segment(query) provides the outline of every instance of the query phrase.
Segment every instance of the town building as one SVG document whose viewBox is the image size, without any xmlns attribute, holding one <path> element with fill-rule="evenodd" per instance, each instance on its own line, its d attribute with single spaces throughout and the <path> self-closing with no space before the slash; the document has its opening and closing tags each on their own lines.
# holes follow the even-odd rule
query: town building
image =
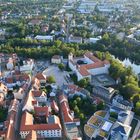
<svg viewBox="0 0 140 140">
<path fill-rule="evenodd" d="M 66 130 L 66 131 L 65 133 L 68 138 L 72 140 L 76 139 L 81 140 L 82 140 L 82 139 L 79 133 L 78 126 L 80 126 L 80 120 L 74 117 L 74 112 L 71 110 L 70 110 L 67 97 L 65 96 L 67 95 L 62 94 L 60 95 L 59 96 L 59 100 L 61 111 L 61 115 L 63 116 L 64 126 Z"/>
<path fill-rule="evenodd" d="M 86 89 L 78 87 L 77 85 L 71 84 L 66 84 L 62 86 L 62 89 L 65 95 L 66 95 L 70 98 L 73 98 L 75 96 L 83 96 L 81 97 L 85 98 L 89 95 L 91 94 L 86 90 Z"/>
<path fill-rule="evenodd" d="M 111 101 L 111 100 L 115 94 L 116 92 L 117 94 L 117 91 L 110 87 L 108 88 L 101 86 L 95 86 L 93 89 L 93 94 L 95 94 L 103 99 L 107 101 Z"/>
<path fill-rule="evenodd" d="M 120 111 L 119 115 L 118 113 L 118 118 L 114 120 L 112 120 L 112 118 L 111 114 L 107 111 L 100 110 L 100 111 L 95 112 L 93 116 L 91 116 L 87 123 L 86 125 L 85 123 L 84 130 L 87 137 L 87 139 L 93 139 L 98 140 L 99 138 L 99 137 L 103 140 L 108 140 L 108 139 L 112 140 L 116 139 L 117 140 L 128 140 L 130 135 L 131 130 L 131 126 L 130 125 L 134 117 L 134 113 L 130 111 Z"/>
<path fill-rule="evenodd" d="M 108 70 L 110 66 L 110 62 L 106 60 L 103 60 L 103 61 L 94 56 L 93 53 L 89 52 L 86 52 L 82 58 L 74 58 L 72 53 L 69 54 L 68 59 L 68 63 L 71 70 L 77 75 L 78 81 L 82 79 L 87 77 L 88 78 L 91 80 L 91 76 L 93 75 L 104 74 L 108 74 Z"/>
<path fill-rule="evenodd" d="M 37 73 L 35 77 L 35 79 L 39 80 L 41 87 L 44 87 L 46 84 L 47 77 L 43 74 L 41 73 Z"/>
<path fill-rule="evenodd" d="M 78 37 L 70 36 L 69 39 L 69 43 L 82 43 L 82 37 Z"/>
<path fill-rule="evenodd" d="M 3 125 L 1 126 L 0 133 L 0 139 L 9 140 L 14 140 L 15 138 L 16 125 L 16 121 L 19 121 L 16 119 L 16 115 L 18 111 L 19 101 L 15 99 L 13 100 L 12 100 L 8 109 L 8 113 L 7 118 Z"/>
<path fill-rule="evenodd" d="M 63 116 L 64 118 L 64 123 L 66 124 L 70 124 L 74 122 L 75 122 L 78 127 L 80 124 L 80 120 L 79 119 L 75 119 L 74 116 L 74 112 L 70 110 L 67 97 L 63 94 L 59 96 L 60 108 L 61 106 Z"/>
<path fill-rule="evenodd" d="M 33 131 L 31 130 L 34 130 L 37 136 L 37 138 L 60 138 L 62 135 L 62 130 L 59 118 L 56 116 L 55 115 L 50 118 L 47 123 L 43 124 L 34 124 L 34 119 L 33 115 L 29 113 L 26 111 L 22 114 L 21 125 L 20 130 L 20 134 L 22 139 L 26 139 L 28 135 Z M 39 115 L 43 114 L 42 109 L 43 107 L 39 109 L 39 112 L 41 112 L 37 115 Z M 49 115 L 47 114 L 45 113 L 45 115 Z M 48 116 L 45 117 L 48 118 Z M 46 109 L 45 110 L 46 112 Z"/>
<path fill-rule="evenodd" d="M 51 63 L 54 64 L 60 64 L 62 61 L 62 57 L 59 55 L 54 55 L 51 59 Z"/>
<path fill-rule="evenodd" d="M 40 40 L 54 41 L 53 40 L 53 36 L 47 35 L 49 36 L 37 35 L 35 38 L 35 39 Z"/>
<path fill-rule="evenodd" d="M 132 110 L 133 106 L 133 103 L 128 101 L 123 98 L 124 97 L 120 95 L 116 95 L 112 100 L 112 104 L 113 106 L 117 106 L 119 108 L 126 110 Z"/>
</svg>

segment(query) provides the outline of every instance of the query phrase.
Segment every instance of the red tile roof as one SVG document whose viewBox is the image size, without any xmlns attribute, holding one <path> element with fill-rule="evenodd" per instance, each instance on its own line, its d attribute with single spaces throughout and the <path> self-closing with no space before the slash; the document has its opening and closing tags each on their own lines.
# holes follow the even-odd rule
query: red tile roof
<svg viewBox="0 0 140 140">
<path fill-rule="evenodd" d="M 62 110 L 64 118 L 64 122 L 73 122 L 73 117 L 71 116 L 69 107 L 67 102 L 62 102 L 61 105 Z"/>
<path fill-rule="evenodd" d="M 78 70 L 81 75 L 84 76 L 89 76 L 90 74 L 86 68 L 85 67 L 81 67 L 81 65 Z"/>
<path fill-rule="evenodd" d="M 36 97 L 40 97 L 42 93 L 42 91 L 38 90 L 33 90 L 32 93 L 33 96 Z"/>
<path fill-rule="evenodd" d="M 38 73 L 35 77 L 39 80 L 46 80 L 45 76 L 41 73 Z"/>
<path fill-rule="evenodd" d="M 101 60 L 94 56 L 93 53 L 89 52 L 87 52 L 83 55 L 85 56 L 92 60 L 92 61 L 96 62 L 100 62 Z"/>
<path fill-rule="evenodd" d="M 91 74 L 89 73 L 88 70 L 98 68 L 103 67 L 107 64 L 110 64 L 110 62 L 106 60 L 102 61 L 97 58 L 94 56 L 93 55 L 91 52 L 87 52 L 86 54 L 85 52 L 85 56 L 92 60 L 94 62 L 90 64 L 88 64 L 78 65 L 78 69 L 79 73 L 83 76 L 87 76 Z"/>
<path fill-rule="evenodd" d="M 70 113 L 69 104 L 68 106 L 68 101 L 65 95 L 63 95 L 63 94 L 59 96 L 60 105 L 61 107 L 64 119 L 64 122 L 73 122 L 73 118 L 71 114 Z"/>
<path fill-rule="evenodd" d="M 51 108 L 56 112 L 60 111 L 59 110 L 59 109 L 55 101 L 53 100 L 51 103 Z"/>
<path fill-rule="evenodd" d="M 46 105 L 45 107 L 34 107 L 35 115 L 38 116 L 48 116 L 49 114 L 49 109 Z"/>
<path fill-rule="evenodd" d="M 10 84 L 13 83 L 13 78 L 11 77 L 7 77 L 6 79 L 6 83 Z"/>
<path fill-rule="evenodd" d="M 60 130 L 61 129 L 61 125 L 59 124 L 33 124 L 33 118 L 32 114 L 28 113 L 29 112 L 24 112 L 22 116 L 21 123 L 20 131 L 29 131 L 36 130 L 34 131 L 41 130 Z"/>
</svg>

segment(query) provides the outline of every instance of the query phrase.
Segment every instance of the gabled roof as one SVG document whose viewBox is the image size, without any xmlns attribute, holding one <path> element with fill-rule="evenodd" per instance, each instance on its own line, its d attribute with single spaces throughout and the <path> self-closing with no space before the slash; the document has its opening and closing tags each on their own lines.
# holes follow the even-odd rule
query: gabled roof
<svg viewBox="0 0 140 140">
<path fill-rule="evenodd" d="M 90 73 L 88 70 L 98 68 L 105 67 L 103 66 L 107 65 L 111 63 L 107 60 L 102 61 L 93 55 L 94 54 L 90 52 L 86 52 L 84 56 L 88 58 L 92 61 L 94 62 L 89 64 L 78 65 L 78 69 L 79 73 L 83 76 L 87 76 L 91 74 Z"/>
<path fill-rule="evenodd" d="M 59 110 L 59 109 L 55 101 L 53 100 L 51 103 L 51 107 L 54 111 L 58 112 Z"/>
<path fill-rule="evenodd" d="M 74 119 L 72 115 L 71 114 L 71 110 L 70 112 L 68 101 L 66 96 L 62 94 L 62 95 L 59 96 L 60 105 L 61 107 L 64 119 L 65 124 L 66 123 L 69 122 L 73 122 Z"/>
<path fill-rule="evenodd" d="M 27 112 L 28 111 L 24 112 L 22 116 L 21 123 L 20 131 L 29 131 L 36 130 L 34 131 L 41 130 L 61 130 L 61 126 L 59 122 L 59 125 L 58 123 L 50 124 L 33 124 L 33 115 L 29 113 Z"/>
<path fill-rule="evenodd" d="M 33 90 L 32 93 L 33 96 L 36 97 L 40 97 L 42 93 L 42 91 L 38 90 Z"/>
<path fill-rule="evenodd" d="M 37 73 L 37 75 L 35 77 L 39 80 L 46 80 L 45 76 L 41 73 Z"/>
<path fill-rule="evenodd" d="M 43 107 L 39 107 L 35 106 L 34 109 L 36 117 L 37 116 L 48 116 L 49 114 L 49 108 L 47 106 Z"/>
<path fill-rule="evenodd" d="M 89 76 L 90 74 L 85 67 L 80 66 L 78 70 L 81 75 L 84 76 Z"/>
<path fill-rule="evenodd" d="M 89 52 L 87 52 L 83 55 L 87 57 L 90 59 L 95 62 L 100 62 L 102 60 L 100 60 L 96 57 L 92 54 L 94 53 L 92 53 L 88 51 Z"/>
</svg>

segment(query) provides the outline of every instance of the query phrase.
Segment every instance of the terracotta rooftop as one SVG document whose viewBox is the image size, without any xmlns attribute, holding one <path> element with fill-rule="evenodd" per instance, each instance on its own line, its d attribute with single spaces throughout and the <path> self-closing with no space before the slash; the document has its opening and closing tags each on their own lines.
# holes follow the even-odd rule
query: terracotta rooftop
<svg viewBox="0 0 140 140">
<path fill-rule="evenodd" d="M 64 118 L 64 122 L 73 122 L 73 118 L 71 114 L 70 113 L 69 104 L 68 106 L 68 101 L 65 95 L 60 95 L 59 98 L 60 104 L 63 114 Z"/>
<path fill-rule="evenodd" d="M 40 116 L 48 116 L 49 114 L 49 108 L 47 106 L 43 107 L 38 107 L 36 106 L 34 107 L 35 115 Z"/>
<path fill-rule="evenodd" d="M 86 68 L 85 67 L 81 67 L 81 65 L 78 70 L 81 75 L 84 76 L 89 76 L 90 74 Z"/>
<path fill-rule="evenodd" d="M 100 62 L 101 60 L 94 56 L 93 53 L 89 52 L 87 52 L 83 55 L 85 56 L 92 60 L 94 62 Z"/>
<path fill-rule="evenodd" d="M 32 114 L 28 113 L 29 112 L 24 112 L 22 116 L 21 123 L 20 131 L 29 131 L 36 130 L 34 131 L 41 130 L 60 130 L 61 129 L 61 125 L 59 124 L 33 124 L 33 118 Z"/>
<path fill-rule="evenodd" d="M 93 53 L 89 52 L 87 52 L 87 54 L 86 52 L 84 56 L 88 57 L 89 59 L 93 61 L 93 63 L 89 64 L 78 65 L 78 69 L 79 73 L 83 76 L 87 76 L 91 74 L 89 73 L 88 70 L 98 68 L 103 67 L 107 64 L 109 64 L 111 63 L 107 60 L 102 61 L 98 59 L 98 58 L 93 55 Z"/>
<path fill-rule="evenodd" d="M 55 101 L 53 100 L 51 103 L 51 107 L 54 111 L 58 112 L 59 110 L 59 109 Z"/>
<path fill-rule="evenodd" d="M 7 77 L 6 79 L 6 83 L 10 84 L 13 83 L 13 78 L 11 77 Z"/>
<path fill-rule="evenodd" d="M 39 80 L 46 80 L 45 76 L 41 73 L 38 73 L 35 77 Z"/>
<path fill-rule="evenodd" d="M 33 96 L 36 97 L 40 97 L 42 93 L 42 91 L 38 90 L 33 90 L 32 93 Z"/>
</svg>

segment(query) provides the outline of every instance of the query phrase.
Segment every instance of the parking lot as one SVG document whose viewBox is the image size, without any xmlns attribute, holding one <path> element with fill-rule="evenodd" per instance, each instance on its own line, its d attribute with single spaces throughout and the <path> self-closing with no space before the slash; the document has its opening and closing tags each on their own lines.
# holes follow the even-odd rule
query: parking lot
<svg viewBox="0 0 140 140">
<path fill-rule="evenodd" d="M 49 76 L 54 76 L 56 81 L 56 86 L 57 84 L 60 88 L 63 84 L 65 84 L 69 83 L 69 81 L 67 77 L 68 73 L 65 71 L 58 70 L 60 69 L 55 65 L 52 65 L 50 66 L 45 70 L 43 72 L 44 75 Z"/>
</svg>

